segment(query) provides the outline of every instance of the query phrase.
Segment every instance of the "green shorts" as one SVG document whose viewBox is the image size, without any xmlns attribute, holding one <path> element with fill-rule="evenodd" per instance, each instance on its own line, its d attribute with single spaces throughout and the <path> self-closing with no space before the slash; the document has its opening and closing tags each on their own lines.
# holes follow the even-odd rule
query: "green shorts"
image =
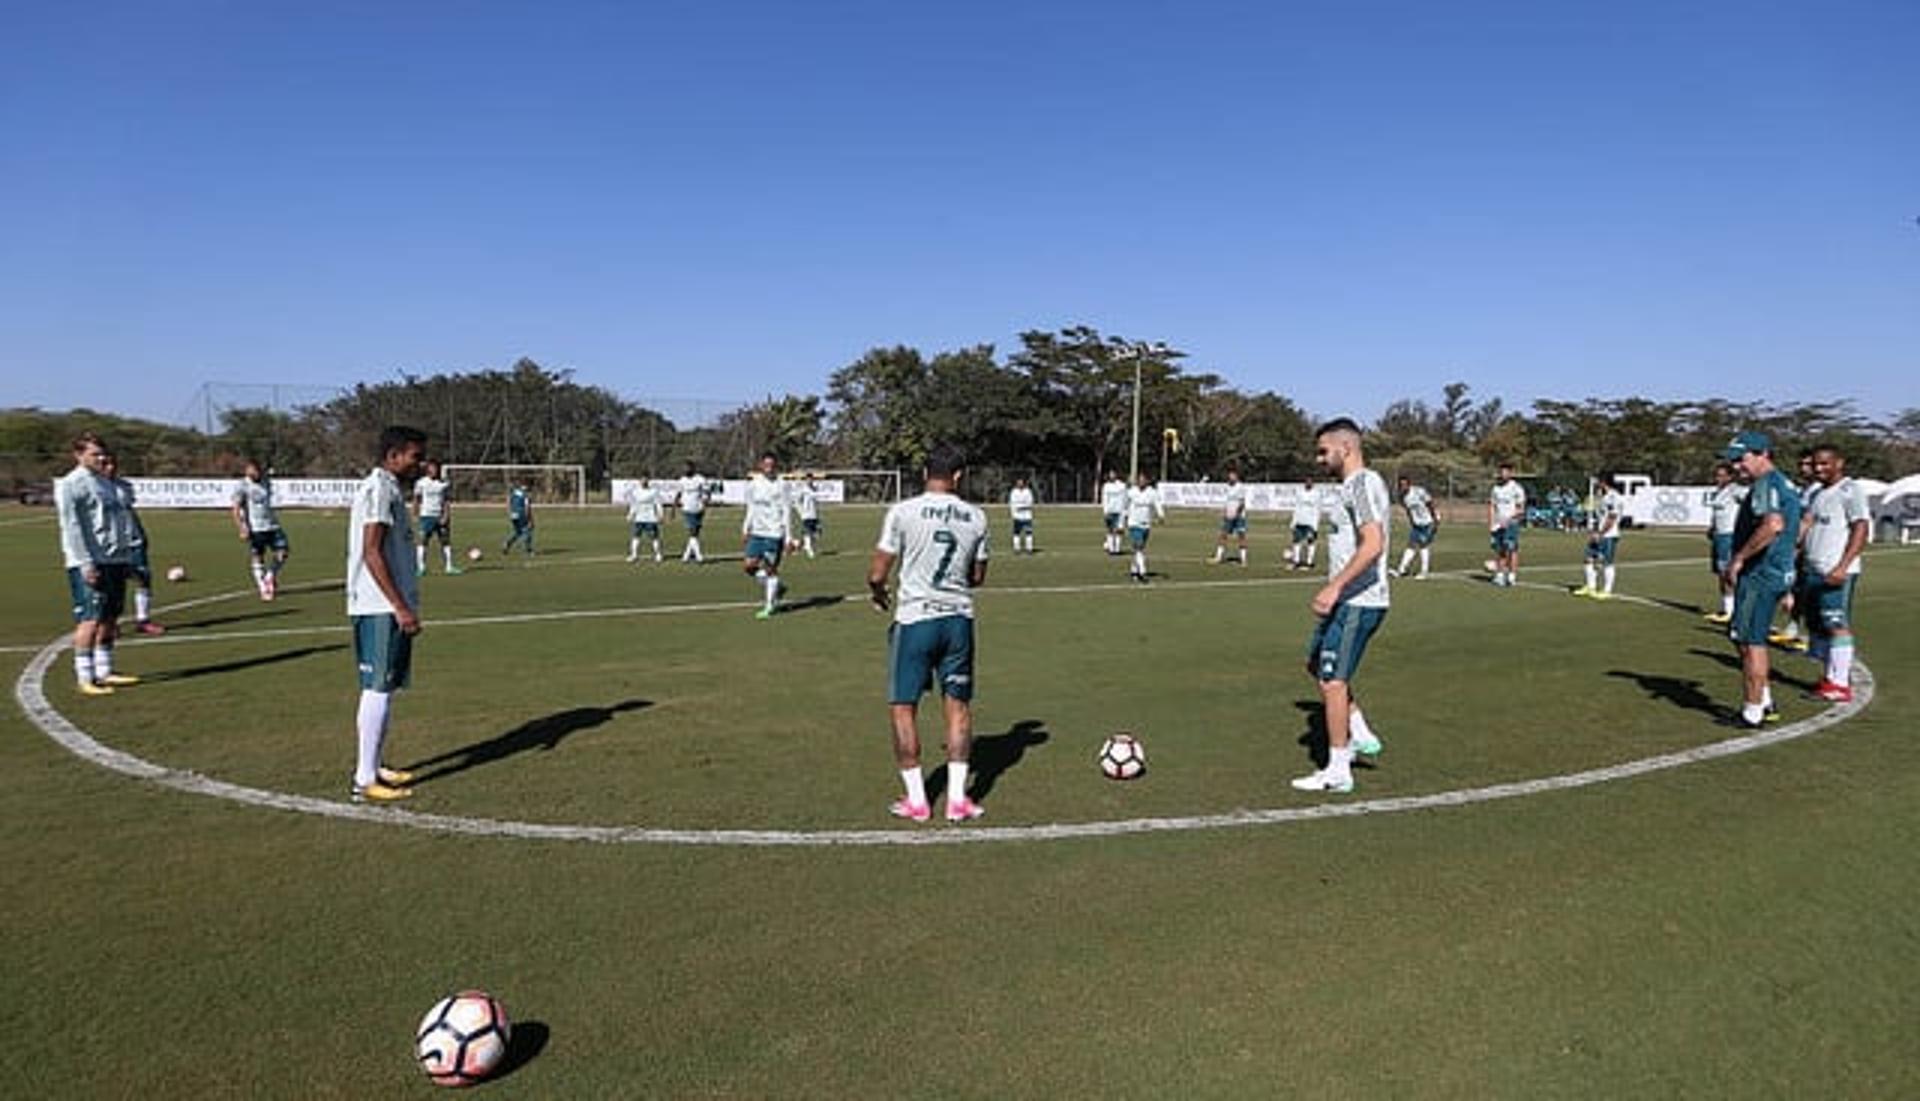
<svg viewBox="0 0 1920 1101">
<path fill-rule="evenodd" d="M 351 616 L 360 687 L 364 690 L 387 693 L 406 688 L 410 682 L 412 637 L 401 630 L 396 616 L 389 614 Z"/>
<path fill-rule="evenodd" d="M 1614 565 L 1617 553 L 1618 536 L 1590 540 L 1585 551 L 1585 560 L 1606 565 Z"/>
<path fill-rule="evenodd" d="M 894 704 L 915 704 L 931 685 L 937 684 L 942 695 L 956 700 L 970 701 L 973 690 L 974 623 L 970 616 L 948 615 L 909 624 L 894 623 L 889 629 L 889 703 Z"/>
<path fill-rule="evenodd" d="M 1385 619 L 1388 609 L 1384 607 L 1364 607 L 1341 603 L 1327 616 L 1318 621 L 1310 638 L 1307 655 L 1308 668 L 1320 682 L 1350 681 L 1356 672 L 1371 638 Z"/>
<path fill-rule="evenodd" d="M 1739 646 L 1765 646 L 1768 642 L 1774 612 L 1780 601 L 1792 588 L 1791 577 L 1781 578 L 1773 574 L 1757 572 L 1743 572 L 1737 579 L 1735 591 L 1735 609 L 1729 625 L 1729 637 Z"/>
<path fill-rule="evenodd" d="M 96 565 L 97 581 L 92 586 L 87 583 L 81 568 L 74 567 L 67 570 L 74 622 L 93 622 L 110 623 L 118 619 L 124 610 L 125 596 L 130 567 L 124 564 Z"/>
<path fill-rule="evenodd" d="M 1816 575 L 1803 582 L 1797 602 L 1797 611 L 1816 632 L 1826 635 L 1851 629 L 1851 608 L 1857 575 L 1847 575 L 1839 586 L 1828 584 L 1822 575 Z"/>
</svg>

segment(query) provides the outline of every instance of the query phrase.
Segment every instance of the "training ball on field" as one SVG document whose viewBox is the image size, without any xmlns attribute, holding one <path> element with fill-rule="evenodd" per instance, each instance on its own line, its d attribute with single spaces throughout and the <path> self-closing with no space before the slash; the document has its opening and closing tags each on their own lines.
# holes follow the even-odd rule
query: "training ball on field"
<svg viewBox="0 0 1920 1101">
<path fill-rule="evenodd" d="M 1490 573 L 1498 571 L 1498 562 L 1494 559 L 1488 559 L 1483 562 L 1486 571 Z"/>
<path fill-rule="evenodd" d="M 181 565 L 174 565 L 169 568 L 166 573 L 166 579 L 170 582 L 178 583 L 186 580 L 188 575 L 185 567 Z"/>
<path fill-rule="evenodd" d="M 1106 739 L 1099 752 L 1097 759 L 1101 771 L 1107 778 L 1115 780 L 1128 780 L 1139 777 L 1146 770 L 1146 756 L 1143 743 L 1128 733 L 1117 733 Z"/>
<path fill-rule="evenodd" d="M 476 546 L 468 548 L 467 557 L 470 561 L 480 561 L 484 555 L 482 551 L 479 547 Z"/>
<path fill-rule="evenodd" d="M 511 1027 L 502 1004 L 483 991 L 468 990 L 442 998 L 423 1018 L 417 1032 L 417 1058 L 424 1072 L 438 1085 L 456 1087 L 472 1085 L 487 1078 L 502 1063 L 507 1051 Z"/>
</svg>

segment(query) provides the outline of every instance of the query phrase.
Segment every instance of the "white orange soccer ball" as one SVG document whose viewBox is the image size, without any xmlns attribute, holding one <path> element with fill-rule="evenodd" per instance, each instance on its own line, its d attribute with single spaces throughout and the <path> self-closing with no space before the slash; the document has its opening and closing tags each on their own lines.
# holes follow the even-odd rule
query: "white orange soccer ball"
<svg viewBox="0 0 1920 1101">
<path fill-rule="evenodd" d="M 485 991 L 467 990 L 441 998 L 424 1016 L 416 1033 L 416 1055 L 421 1068 L 436 1085 L 464 1088 L 484 1080 L 503 1064 L 510 1040 L 510 1023 L 503 1006 Z"/>
</svg>

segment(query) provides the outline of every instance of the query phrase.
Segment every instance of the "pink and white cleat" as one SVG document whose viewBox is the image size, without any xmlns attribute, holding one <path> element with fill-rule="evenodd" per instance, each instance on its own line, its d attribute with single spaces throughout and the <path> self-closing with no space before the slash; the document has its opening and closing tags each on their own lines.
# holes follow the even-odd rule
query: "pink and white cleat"
<svg viewBox="0 0 1920 1101">
<path fill-rule="evenodd" d="M 163 635 L 166 630 L 164 626 L 151 620 L 145 620 L 137 623 L 135 629 L 139 634 L 151 636 Z"/>
<path fill-rule="evenodd" d="M 946 809 L 946 820 L 950 823 L 958 823 L 976 820 L 985 814 L 985 809 L 970 799 L 963 797 L 957 801 L 949 800 Z"/>
<path fill-rule="evenodd" d="M 889 812 L 892 816 L 916 822 L 928 822 L 931 817 L 931 808 L 929 804 L 913 804 L 904 799 L 893 801 L 889 808 Z"/>
</svg>

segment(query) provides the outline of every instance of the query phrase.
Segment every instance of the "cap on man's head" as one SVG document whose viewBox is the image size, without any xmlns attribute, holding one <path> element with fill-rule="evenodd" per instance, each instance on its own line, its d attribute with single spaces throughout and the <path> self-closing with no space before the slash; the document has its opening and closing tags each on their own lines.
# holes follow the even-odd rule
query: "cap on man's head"
<svg viewBox="0 0 1920 1101">
<path fill-rule="evenodd" d="M 1736 461 L 1752 453 L 1771 453 L 1771 440 L 1765 433 L 1755 431 L 1744 431 L 1733 437 L 1722 454 L 1727 461 Z"/>
</svg>

